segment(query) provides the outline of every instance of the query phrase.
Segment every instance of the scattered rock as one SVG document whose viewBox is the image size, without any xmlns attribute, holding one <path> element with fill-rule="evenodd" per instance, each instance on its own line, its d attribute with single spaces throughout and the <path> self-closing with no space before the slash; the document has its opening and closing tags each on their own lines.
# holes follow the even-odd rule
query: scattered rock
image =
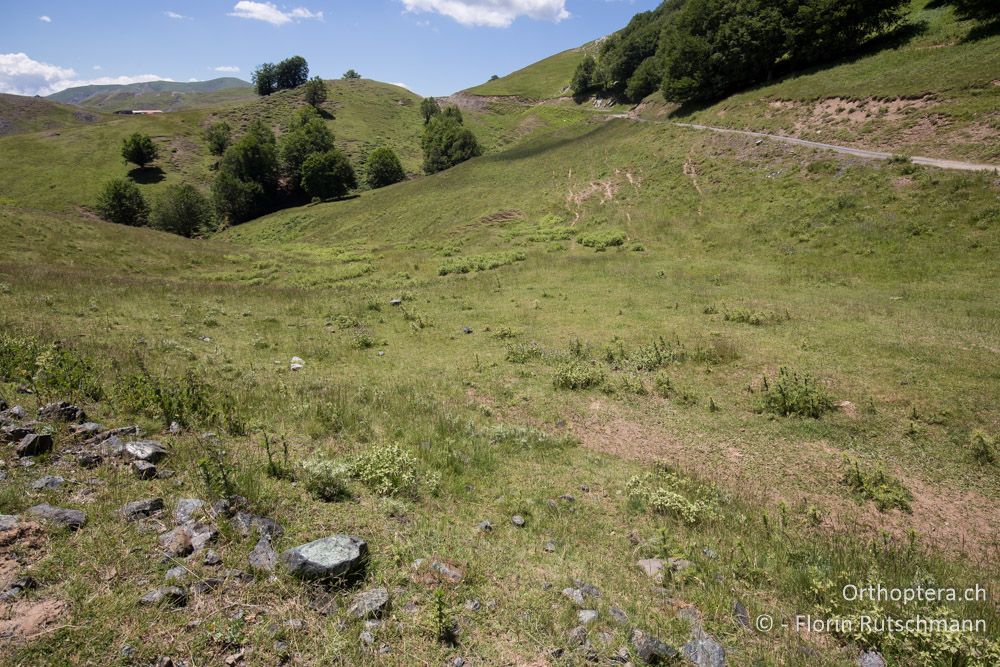
<svg viewBox="0 0 1000 667">
<path fill-rule="evenodd" d="M 203 560 L 203 564 L 210 567 L 221 565 L 222 561 L 221 557 L 212 549 L 208 549 L 205 554 Z"/>
<path fill-rule="evenodd" d="M 487 520 L 483 520 L 478 525 L 478 529 L 482 532 L 491 532 L 493 529 L 492 523 Z"/>
<path fill-rule="evenodd" d="M 188 570 L 182 566 L 176 566 L 167 570 L 165 574 L 165 579 L 168 581 L 181 582 L 188 576 Z"/>
<path fill-rule="evenodd" d="M 631 636 L 631 641 L 639 656 L 646 664 L 655 665 L 667 664 L 674 660 L 679 654 L 677 650 L 661 641 L 661 640 L 638 629 L 634 629 Z"/>
<path fill-rule="evenodd" d="M 177 527 L 159 536 L 158 540 L 165 553 L 173 557 L 185 557 L 189 555 L 194 551 L 190 534 L 185 527 Z"/>
<path fill-rule="evenodd" d="M 186 527 L 191 539 L 193 553 L 198 553 L 215 540 L 218 536 L 218 530 L 212 526 L 200 524 L 189 524 Z"/>
<path fill-rule="evenodd" d="M 126 443 L 124 447 L 124 453 L 133 459 L 139 461 L 143 461 L 151 463 L 156 463 L 166 457 L 169 452 L 162 444 L 156 441 L 132 441 Z"/>
<path fill-rule="evenodd" d="M 364 644 L 370 646 L 375 643 L 375 637 L 370 631 L 366 630 L 359 633 L 359 640 Z"/>
<path fill-rule="evenodd" d="M 29 576 L 14 580 L 0 595 L 0 602 L 9 602 L 14 600 L 18 597 L 25 591 L 37 588 L 38 582 Z"/>
<path fill-rule="evenodd" d="M 66 602 L 55 599 L 22 599 L 16 601 L 0 620 L 0 637 L 6 647 L 10 643 L 18 643 L 27 641 L 41 634 L 51 625 L 66 617 Z"/>
<path fill-rule="evenodd" d="M 53 448 L 53 439 L 51 435 L 47 434 L 43 434 L 29 433 L 23 437 L 15 449 L 17 456 L 28 457 L 38 456 L 50 452 Z"/>
<path fill-rule="evenodd" d="M 244 511 L 237 511 L 233 517 L 233 522 L 244 536 L 249 536 L 254 530 L 260 535 L 272 538 L 279 537 L 283 534 L 283 530 L 279 524 L 272 519 L 258 515 L 254 515 Z"/>
<path fill-rule="evenodd" d="M 64 477 L 56 476 L 44 476 L 32 482 L 31 487 L 34 490 L 54 490 L 59 488 L 65 481 Z"/>
<path fill-rule="evenodd" d="M 587 643 L 587 629 L 582 624 L 569 631 L 567 638 L 568 644 L 573 647 L 582 646 Z"/>
<path fill-rule="evenodd" d="M 38 410 L 39 419 L 49 421 L 59 420 L 69 422 L 82 422 L 86 421 L 86 413 L 80 408 L 65 401 L 47 404 Z"/>
<path fill-rule="evenodd" d="M 514 515 L 511 519 L 512 524 L 516 527 L 522 528 L 525 527 L 526 523 L 525 519 L 520 515 Z"/>
<path fill-rule="evenodd" d="M 691 561 L 681 558 L 668 558 L 667 562 L 668 562 L 672 571 L 678 573 L 682 572 L 692 567 Z"/>
<path fill-rule="evenodd" d="M 582 591 L 578 589 L 568 587 L 561 591 L 562 595 L 569 599 L 578 606 L 582 607 L 585 603 L 584 597 Z"/>
<path fill-rule="evenodd" d="M 664 561 L 660 559 L 644 559 L 637 562 L 638 567 L 648 576 L 653 577 L 661 573 L 664 568 Z"/>
<path fill-rule="evenodd" d="M 595 610 L 591 610 L 580 610 L 577 615 L 579 623 L 584 626 L 588 625 L 596 621 L 598 617 L 598 612 Z"/>
<path fill-rule="evenodd" d="M 556 548 L 556 543 L 552 541 L 547 541 L 543 547 L 545 552 L 550 553 L 555 552 Z"/>
<path fill-rule="evenodd" d="M 272 545 L 270 537 L 266 535 L 262 535 L 248 557 L 249 566 L 253 570 L 264 572 L 273 572 L 277 562 L 277 554 Z"/>
<path fill-rule="evenodd" d="M 609 610 L 609 614 L 616 623 L 623 626 L 627 626 L 629 622 L 627 614 L 622 610 L 618 608 L 612 608 Z"/>
<path fill-rule="evenodd" d="M 683 648 L 684 655 L 693 663 L 699 667 L 725 667 L 725 648 L 710 636 L 705 635 L 701 637 L 693 639 L 685 644 Z"/>
<path fill-rule="evenodd" d="M 204 501 L 197 499 L 189 499 L 185 498 L 178 500 L 174 513 L 174 520 L 177 525 L 185 524 L 193 521 L 196 513 L 204 506 Z"/>
<path fill-rule="evenodd" d="M 82 424 L 77 424 L 70 427 L 70 431 L 75 435 L 87 435 L 92 436 L 106 430 L 104 426 L 98 423 L 92 422 L 86 422 Z"/>
<path fill-rule="evenodd" d="M 434 560 L 430 566 L 431 570 L 440 575 L 445 579 L 453 583 L 460 583 L 464 577 L 464 573 L 456 567 L 442 561 Z"/>
<path fill-rule="evenodd" d="M 581 592 L 584 596 L 594 598 L 600 598 L 602 594 L 596 586 L 579 580 L 574 580 L 574 584 Z"/>
<path fill-rule="evenodd" d="M 360 619 L 378 619 L 388 610 L 390 603 L 388 590 L 385 588 L 377 588 L 362 592 L 355 596 L 347 611 L 350 615 Z"/>
<path fill-rule="evenodd" d="M 18 522 L 18 517 L 11 515 L 0 515 L 0 531 L 5 531 L 13 529 L 17 526 Z"/>
<path fill-rule="evenodd" d="M 573 495 L 567 494 L 559 496 L 559 500 L 569 504 L 574 503 L 576 499 Z"/>
<path fill-rule="evenodd" d="M 142 480 L 156 479 L 158 470 L 155 465 L 143 460 L 132 461 L 131 468 L 136 477 Z"/>
<path fill-rule="evenodd" d="M 346 579 L 362 573 L 367 563 L 368 555 L 368 546 L 366 542 L 356 537 L 339 534 L 320 539 L 288 550 L 283 553 L 282 558 L 292 575 L 309 580 L 325 580 Z"/>
<path fill-rule="evenodd" d="M 869 651 L 861 654 L 858 659 L 857 663 L 859 667 L 886 667 L 886 662 L 878 652 Z"/>
<path fill-rule="evenodd" d="M 748 610 L 746 608 L 740 601 L 734 602 L 733 611 L 734 617 L 738 624 L 744 628 L 749 630 L 752 629 Z"/>
<path fill-rule="evenodd" d="M 145 605 L 167 605 L 177 607 L 182 607 L 186 605 L 188 597 L 186 591 L 182 588 L 175 586 L 167 586 L 152 590 L 148 592 L 140 598 L 139 603 Z"/>
<path fill-rule="evenodd" d="M 45 519 L 59 525 L 73 530 L 77 530 L 85 525 L 87 519 L 84 511 L 60 508 L 47 504 L 39 504 L 28 509 L 27 512 L 32 515 Z"/>
<path fill-rule="evenodd" d="M 94 468 L 100 465 L 103 461 L 103 457 L 96 453 L 87 452 L 80 454 L 77 458 L 77 464 L 83 468 Z"/>
<path fill-rule="evenodd" d="M 120 511 L 128 521 L 136 521 L 140 519 L 145 518 L 163 509 L 164 505 L 162 498 L 155 498 L 151 499 L 141 500 L 131 502 L 122 507 Z"/>
<path fill-rule="evenodd" d="M 0 429 L 0 438 L 5 442 L 19 442 L 29 435 L 34 434 L 34 428 L 28 426 L 18 425 L 8 425 Z"/>
<path fill-rule="evenodd" d="M 469 611 L 474 613 L 479 612 L 482 606 L 479 600 L 474 599 L 470 599 L 465 601 L 464 608 Z"/>
<path fill-rule="evenodd" d="M 389 304 L 392 306 L 400 306 L 402 303 L 402 299 L 398 298 L 392 298 L 394 299 L 390 299 Z"/>
</svg>

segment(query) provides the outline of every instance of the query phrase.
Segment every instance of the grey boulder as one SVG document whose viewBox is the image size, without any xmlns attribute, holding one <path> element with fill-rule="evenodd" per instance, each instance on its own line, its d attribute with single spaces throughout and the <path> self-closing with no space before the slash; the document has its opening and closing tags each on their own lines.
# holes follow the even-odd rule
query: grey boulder
<svg viewBox="0 0 1000 667">
<path fill-rule="evenodd" d="M 155 463 L 161 460 L 170 452 L 158 442 L 154 441 L 131 441 L 124 444 L 124 453 L 136 461 L 144 461 L 150 463 Z"/>
<path fill-rule="evenodd" d="M 32 515 L 52 522 L 53 523 L 75 530 L 83 527 L 86 523 L 86 515 L 83 511 L 60 508 L 47 504 L 41 504 L 28 508 L 27 512 Z"/>
<path fill-rule="evenodd" d="M 164 505 L 162 498 L 149 499 L 130 502 L 121 508 L 121 512 L 128 521 L 135 521 L 147 517 L 163 509 Z"/>
<path fill-rule="evenodd" d="M 632 634 L 631 639 L 633 645 L 640 658 L 646 663 L 652 665 L 670 664 L 678 655 L 678 651 L 657 638 L 638 629 L 634 629 Z"/>
<path fill-rule="evenodd" d="M 337 534 L 289 549 L 282 554 L 282 559 L 291 574 L 302 579 L 311 580 L 326 580 L 347 579 L 362 573 L 367 563 L 368 555 L 368 545 L 363 539 L 347 535 Z"/>
<path fill-rule="evenodd" d="M 362 592 L 355 596 L 351 604 L 347 609 L 348 613 L 356 618 L 363 619 L 377 619 L 381 617 L 389 607 L 390 602 L 387 588 L 376 588 Z"/>
<path fill-rule="evenodd" d="M 25 457 L 38 456 L 50 452 L 53 448 L 53 439 L 51 435 L 47 434 L 41 434 L 29 433 L 23 437 L 17 446 L 15 451 L 18 456 Z"/>
</svg>

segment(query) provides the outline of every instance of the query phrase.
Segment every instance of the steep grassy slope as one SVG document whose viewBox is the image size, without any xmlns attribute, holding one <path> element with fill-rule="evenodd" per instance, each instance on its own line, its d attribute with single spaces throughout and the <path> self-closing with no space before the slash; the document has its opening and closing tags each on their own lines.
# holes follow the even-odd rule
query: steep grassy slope
<svg viewBox="0 0 1000 667">
<path fill-rule="evenodd" d="M 587 52 L 597 51 L 597 42 L 589 44 L 557 54 L 502 77 L 469 89 L 465 92 L 475 95 L 490 96 L 509 96 L 541 100 L 567 96 L 567 88 L 577 66 L 583 59 Z"/>
<path fill-rule="evenodd" d="M 144 399 L 142 373 L 180 401 L 190 428 L 155 436 L 170 445 L 171 478 L 142 481 L 112 462 L 84 472 L 67 453 L 72 438 L 58 429 L 56 454 L 29 469 L 12 465 L 0 496 L 0 513 L 17 513 L 42 500 L 87 510 L 90 523 L 78 533 L 50 532 L 20 567 L 40 583 L 19 609 L 62 603 L 64 622 L 29 643 L 4 646 L 12 663 L 113 662 L 127 645 L 140 662 L 171 654 L 213 663 L 242 652 L 247 662 L 441 663 L 460 656 L 482 664 L 576 664 L 625 652 L 638 661 L 629 637 L 632 625 L 678 646 L 691 639 L 693 621 L 727 647 L 729 664 L 849 665 L 867 647 L 900 664 L 939 664 L 949 643 L 914 635 L 802 634 L 779 623 L 802 613 L 867 613 L 871 605 L 844 605 L 839 591 L 844 583 L 998 585 L 996 546 L 990 523 L 1000 505 L 995 469 L 968 450 L 973 429 L 998 431 L 997 302 L 982 286 L 995 282 L 999 237 L 996 183 L 982 176 L 869 164 L 788 147 L 692 133 L 661 124 L 575 123 L 444 173 L 340 202 L 287 211 L 231 230 L 214 242 L 194 242 L 31 210 L 0 210 L 0 331 L 58 341 L 91 366 L 79 391 L 58 388 L 63 368 L 39 353 L 44 372 L 28 373 L 39 395 L 15 394 L 18 376 L 0 384 L 4 396 L 28 406 L 64 396 L 82 402 L 94 419 L 113 425 L 134 421 L 159 434 L 176 408 Z M 283 575 L 232 578 L 193 596 L 185 609 L 137 607 L 137 599 L 181 563 L 189 586 L 246 564 L 256 539 L 219 517 L 221 568 L 201 564 L 201 556 L 160 560 L 154 519 L 147 529 L 123 522 L 117 508 L 146 497 L 213 499 L 234 491 L 285 527 L 274 543 L 279 550 L 341 530 L 368 539 L 373 553 L 363 587 L 386 586 L 393 601 L 382 625 L 367 628 L 346 610 L 355 591 L 326 592 Z M 415 487 L 385 498 L 358 477 L 346 479 L 351 499 L 324 503 L 309 494 L 304 462 L 320 457 L 343 463 L 374 449 L 389 453 L 388 469 L 420 479 Z M 760 412 L 764 375 L 774 382 L 782 365 L 811 376 L 843 407 L 814 419 Z M 987 633 L 952 637 L 976 665 L 997 657 L 997 611 L 989 604 L 952 605 L 948 614 L 988 621 Z M 576 606 L 559 592 L 576 578 L 598 586 L 601 598 L 583 598 L 599 615 L 579 647 Z M 732 615 L 736 601 L 779 620 L 773 632 L 749 632 Z M 643 557 L 680 557 L 687 561 L 656 584 L 634 564 Z M 877 509 L 888 479 L 910 491 L 909 510 Z M 845 454 L 886 475 L 852 487 Z M 454 582 L 414 564 L 418 558 L 443 560 L 461 572 Z M 42 473 L 71 479 L 61 490 L 23 491 Z M 308 285 L 327 265 L 365 269 Z M 450 622 L 458 622 L 457 646 L 436 639 Z M 210 428 L 222 436 L 222 447 L 199 435 Z M 288 370 L 292 355 L 306 360 L 301 372 Z M 413 458 L 379 449 L 395 442 Z M 5 338 L 6 360 L 22 349 Z"/>
<path fill-rule="evenodd" d="M 97 122 L 104 119 L 102 115 L 37 98 L 5 94 L 0 94 L 0 136 L 23 133 L 55 130 Z"/>
<path fill-rule="evenodd" d="M 241 99 L 252 95 L 252 85 L 236 77 L 222 77 L 208 81 L 190 82 L 159 81 L 120 85 L 96 85 L 68 88 L 47 97 L 52 100 L 63 103 L 110 111 L 126 108 L 165 108 L 170 105 L 171 110 L 192 106 L 202 106 L 210 102 Z"/>
</svg>

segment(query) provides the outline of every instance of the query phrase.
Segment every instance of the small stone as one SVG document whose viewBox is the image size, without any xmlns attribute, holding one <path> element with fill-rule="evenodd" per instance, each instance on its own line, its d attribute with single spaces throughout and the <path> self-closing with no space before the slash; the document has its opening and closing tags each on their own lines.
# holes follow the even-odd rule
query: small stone
<svg viewBox="0 0 1000 667">
<path fill-rule="evenodd" d="M 347 610 L 348 613 L 356 618 L 363 619 L 378 619 L 388 610 L 390 603 L 388 590 L 384 588 L 377 588 L 362 592 L 356 595 Z"/>
<path fill-rule="evenodd" d="M 201 551 L 218 537 L 218 530 L 214 527 L 201 524 L 188 524 L 186 527 L 191 539 L 193 553 L 197 553 Z"/>
<path fill-rule="evenodd" d="M 660 559 L 644 559 L 637 562 L 638 567 L 648 576 L 655 577 L 663 571 L 664 567 L 664 561 Z"/>
<path fill-rule="evenodd" d="M 175 435 L 180 434 L 183 430 L 182 426 L 178 422 L 172 421 L 169 426 L 168 433 Z"/>
<path fill-rule="evenodd" d="M 57 476 L 45 476 L 35 480 L 31 485 L 32 490 L 53 490 L 57 489 L 65 482 L 64 478 Z"/>
<path fill-rule="evenodd" d="M 878 652 L 869 651 L 861 654 L 858 659 L 857 663 L 859 667 L 886 667 L 886 662 Z"/>
<path fill-rule="evenodd" d="M 389 300 L 389 302 L 391 306 L 399 306 L 402 304 L 402 300 L 399 298 L 394 298 Z"/>
<path fill-rule="evenodd" d="M 30 433 L 25 435 L 16 447 L 15 451 L 18 456 L 27 457 L 38 456 L 52 451 L 54 445 L 52 436 L 48 434 L 42 434 Z"/>
<path fill-rule="evenodd" d="M 194 515 L 204 506 L 204 501 L 197 499 L 179 499 L 174 512 L 174 522 L 179 525 L 188 523 L 194 520 Z"/>
<path fill-rule="evenodd" d="M 431 569 L 452 583 L 460 583 L 464 577 L 464 573 L 457 568 L 447 563 L 440 561 L 433 561 L 430 565 Z"/>
<path fill-rule="evenodd" d="M 579 580 L 574 580 L 574 584 L 581 592 L 584 596 L 594 598 L 600 598 L 602 594 L 596 586 Z"/>
<path fill-rule="evenodd" d="M 185 557 L 189 555 L 193 552 L 193 548 L 190 535 L 186 528 L 182 527 L 177 527 L 159 536 L 158 540 L 165 553 L 172 557 Z"/>
<path fill-rule="evenodd" d="M 148 592 L 140 598 L 139 603 L 145 605 L 158 605 L 162 604 L 177 607 L 184 607 L 187 603 L 187 594 L 185 590 L 176 586 L 168 586 L 155 589 Z"/>
<path fill-rule="evenodd" d="M 169 452 L 163 445 L 155 441 L 133 441 L 125 443 L 124 450 L 125 454 L 135 460 L 156 463 L 166 457 Z"/>
<path fill-rule="evenodd" d="M 84 423 L 71 426 L 70 431 L 76 435 L 94 435 L 105 430 L 104 426 L 98 423 L 92 422 L 86 422 Z"/>
<path fill-rule="evenodd" d="M 80 467 L 87 468 L 94 468 L 98 466 L 103 462 L 103 458 L 99 454 L 89 452 L 80 454 L 77 458 L 77 462 Z"/>
<path fill-rule="evenodd" d="M 668 664 L 678 656 L 678 651 L 655 637 L 647 634 L 638 629 L 634 629 L 631 638 L 632 643 L 640 657 L 646 663 L 652 665 Z"/>
<path fill-rule="evenodd" d="M 584 626 L 588 625 L 596 621 L 598 617 L 598 612 L 595 610 L 580 610 L 577 615 L 579 623 Z"/>
<path fill-rule="evenodd" d="M 562 595 L 570 600 L 575 604 L 582 607 L 585 603 L 583 593 L 579 589 L 573 588 L 566 588 L 561 591 Z"/>
<path fill-rule="evenodd" d="M 480 611 L 482 606 L 479 600 L 474 599 L 470 599 L 465 601 L 464 608 L 469 611 L 474 613 Z"/>
<path fill-rule="evenodd" d="M 368 544 L 360 538 L 341 534 L 327 537 L 288 550 L 283 553 L 282 558 L 292 575 L 309 580 L 325 580 L 348 579 L 363 572 L 368 560 Z"/>
<path fill-rule="evenodd" d="M 271 538 L 279 537 L 283 534 L 283 530 L 279 524 L 274 520 L 264 516 L 254 515 L 244 511 L 238 511 L 233 517 L 233 522 L 244 536 L 248 536 L 255 531 L 262 536 L 267 536 Z"/>
<path fill-rule="evenodd" d="M 520 515 L 514 515 L 511 519 L 512 524 L 516 527 L 523 528 L 526 524 L 525 519 Z"/>
<path fill-rule="evenodd" d="M 465 667 L 466 661 L 461 657 L 455 657 L 451 663 L 451 667 Z"/>
<path fill-rule="evenodd" d="M 573 495 L 568 494 L 564 494 L 559 497 L 560 500 L 564 502 L 569 504 L 574 503 L 576 499 Z"/>
<path fill-rule="evenodd" d="M 586 644 L 587 640 L 587 628 L 581 625 L 569 631 L 567 639 L 569 645 L 574 647 Z"/>
<path fill-rule="evenodd" d="M 41 504 L 31 507 L 26 511 L 30 514 L 45 519 L 72 530 L 77 530 L 85 525 L 87 519 L 85 513 L 79 510 L 75 510 L 60 508 L 47 504 Z"/>
<path fill-rule="evenodd" d="M 37 588 L 38 584 L 36 580 L 29 576 L 20 578 L 13 581 L 0 595 L 0 601 L 7 602 L 14 600 L 18 597 L 25 591 Z"/>
<path fill-rule="evenodd" d="M 483 520 L 478 525 L 478 529 L 482 532 L 491 532 L 493 529 L 492 523 L 487 520 Z"/>
<path fill-rule="evenodd" d="M 463 327 L 463 333 L 467 335 L 469 335 L 473 333 L 473 332 L 472 328 L 471 328 L 467 326 Z"/>
<path fill-rule="evenodd" d="M 547 541 L 544 546 L 544 551 L 548 553 L 553 553 L 556 549 L 556 544 L 552 541 Z"/>
<path fill-rule="evenodd" d="M 64 401 L 46 405 L 38 410 L 39 419 L 49 421 L 57 420 L 69 422 L 84 422 L 86 419 L 86 413 L 80 408 Z"/>
<path fill-rule="evenodd" d="M 359 634 L 359 640 L 364 644 L 370 646 L 375 643 L 375 638 L 373 634 L 369 631 L 365 630 Z"/>
<path fill-rule="evenodd" d="M 668 562 L 673 572 L 678 573 L 682 572 L 692 567 L 691 561 L 681 558 L 669 558 L 667 562 Z"/>
<path fill-rule="evenodd" d="M 127 659 L 133 657 L 137 649 L 129 645 L 124 645 L 120 651 L 120 656 Z"/>
<path fill-rule="evenodd" d="M 690 661 L 699 667 L 724 667 L 726 663 L 725 658 L 725 648 L 710 636 L 706 635 L 702 637 L 693 639 L 683 646 L 683 653 Z"/>
<path fill-rule="evenodd" d="M 735 601 L 733 608 L 733 613 L 736 620 L 739 625 L 746 629 L 751 629 L 750 617 L 747 609 L 740 601 Z"/>
<path fill-rule="evenodd" d="M 623 626 L 627 626 L 629 622 L 628 616 L 624 611 L 618 608 L 612 608 L 609 610 L 609 614 L 616 623 Z"/>
<path fill-rule="evenodd" d="M 27 426 L 9 425 L 0 429 L 0 440 L 7 442 L 19 442 L 29 435 L 34 433 L 34 429 Z"/>
<path fill-rule="evenodd" d="M 175 567 L 168 569 L 165 575 L 165 579 L 168 581 L 182 582 L 187 576 L 188 570 L 182 566 L 175 566 Z"/>
<path fill-rule="evenodd" d="M 0 531 L 5 531 L 10 530 L 16 527 L 18 523 L 18 517 L 11 515 L 0 515 Z"/>
<path fill-rule="evenodd" d="M 221 556 L 212 549 L 208 549 L 205 554 L 203 560 L 204 565 L 212 567 L 220 565 L 222 562 Z"/>
<path fill-rule="evenodd" d="M 264 572 L 272 572 L 275 568 L 277 561 L 277 554 L 271 544 L 270 538 L 266 535 L 262 535 L 248 557 L 249 566 L 253 570 Z"/>
<path fill-rule="evenodd" d="M 155 465 L 143 460 L 132 461 L 131 468 L 136 477 L 142 480 L 149 480 L 157 477 L 157 469 Z"/>
<path fill-rule="evenodd" d="M 136 521 L 140 519 L 148 517 L 164 508 L 164 504 L 162 498 L 155 498 L 151 499 L 141 500 L 131 502 L 122 507 L 120 511 L 128 521 Z"/>
</svg>

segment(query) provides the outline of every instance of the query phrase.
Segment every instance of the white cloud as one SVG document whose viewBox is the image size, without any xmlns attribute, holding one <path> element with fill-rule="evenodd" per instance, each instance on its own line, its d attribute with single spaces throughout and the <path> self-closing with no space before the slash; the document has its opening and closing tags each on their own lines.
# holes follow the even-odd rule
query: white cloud
<svg viewBox="0 0 1000 667">
<path fill-rule="evenodd" d="M 48 95 L 66 88 L 89 85 L 127 84 L 132 83 L 165 80 L 171 80 L 152 74 L 133 76 L 101 77 L 90 79 L 79 79 L 76 70 L 33 60 L 24 53 L 0 54 L 0 92 L 27 96 L 38 95 Z"/>
<path fill-rule="evenodd" d="M 287 11 L 280 9 L 274 4 L 270 2 L 258 2 L 250 0 L 241 0 L 234 5 L 230 16 L 266 22 L 276 26 L 280 26 L 296 20 L 316 19 L 314 20 L 323 20 L 323 11 L 315 12 L 303 7 L 298 7 Z"/>
<path fill-rule="evenodd" d="M 237 66 L 218 66 L 214 68 L 214 71 L 222 73 L 239 73 L 241 69 Z"/>
<path fill-rule="evenodd" d="M 99 71 L 103 68 L 99 65 L 94 65 L 92 70 Z"/>
<path fill-rule="evenodd" d="M 46 23 L 50 23 L 53 21 L 52 20 L 49 16 L 45 15 L 41 15 L 43 16 L 39 16 L 39 21 Z"/>
<path fill-rule="evenodd" d="M 566 0 L 401 0 L 407 12 L 434 12 L 448 17 L 465 26 L 509 27 L 518 17 L 524 16 L 532 19 L 558 22 L 571 16 L 565 7 Z"/>
<path fill-rule="evenodd" d="M 406 84 L 405 83 L 395 82 L 390 82 L 390 85 L 392 85 L 403 88 L 412 92 L 412 88 Z"/>
<path fill-rule="evenodd" d="M 171 19 L 180 20 L 190 19 L 191 17 L 175 12 L 171 11 L 164 11 L 164 15 Z"/>
</svg>

